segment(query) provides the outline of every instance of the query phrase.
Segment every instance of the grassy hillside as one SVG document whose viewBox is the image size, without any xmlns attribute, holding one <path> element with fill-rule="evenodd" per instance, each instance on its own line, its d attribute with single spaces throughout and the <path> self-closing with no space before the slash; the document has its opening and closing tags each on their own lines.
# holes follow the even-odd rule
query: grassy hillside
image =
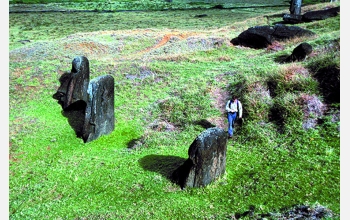
<svg viewBox="0 0 350 220">
<path fill-rule="evenodd" d="M 325 207 L 331 219 L 339 219 L 340 209 L 340 100 L 337 89 L 337 74 L 340 68 L 340 16 L 310 23 L 303 23 L 296 25 L 316 33 L 315 37 L 288 40 L 268 48 L 258 50 L 232 45 L 229 41 L 251 26 L 272 24 L 282 21 L 281 14 L 288 13 L 288 7 L 240 7 L 226 10 L 189 10 L 177 11 L 100 13 L 82 12 L 10 13 L 9 18 L 9 175 L 9 219 L 242 219 L 277 219 L 297 205 L 307 205 L 314 209 Z M 110 134 L 85 144 L 77 137 L 62 114 L 60 106 L 52 97 L 60 85 L 58 79 L 65 72 L 70 72 L 73 58 L 82 55 L 90 60 L 90 78 L 110 74 L 115 78 L 115 130 Z M 228 141 L 226 174 L 205 188 L 182 189 L 170 180 L 170 174 L 188 158 L 187 150 L 197 135 L 206 130 L 200 123 L 206 121 L 226 130 L 225 102 L 234 93 L 239 95 L 243 105 L 244 123 L 237 125 L 234 139 Z M 306 42 L 313 46 L 313 52 L 303 62 L 279 63 L 280 58 L 290 54 L 300 42 Z M 303 6 L 303 12 L 337 6 L 339 2 Z M 208 14 L 202 18 L 196 18 L 197 14 Z"/>
<path fill-rule="evenodd" d="M 140 1 L 130 0 L 117 1 L 113 0 L 94 0 L 92 1 L 78 0 L 12 0 L 9 3 L 12 8 L 19 8 L 19 10 L 37 10 L 32 6 L 39 4 L 41 10 L 79 10 L 102 11 L 138 10 L 176 10 L 199 9 L 213 8 L 219 6 L 226 8 L 249 7 L 253 6 L 256 7 L 264 7 L 268 6 L 277 7 L 283 6 L 289 8 L 289 1 L 283 0 L 263 1 L 265 0 L 248 0 L 250 1 L 242 0 L 174 0 L 170 2 L 166 0 L 144 0 Z M 305 0 L 301 2 L 304 6 L 319 3 L 325 1 L 319 0 Z"/>
</svg>

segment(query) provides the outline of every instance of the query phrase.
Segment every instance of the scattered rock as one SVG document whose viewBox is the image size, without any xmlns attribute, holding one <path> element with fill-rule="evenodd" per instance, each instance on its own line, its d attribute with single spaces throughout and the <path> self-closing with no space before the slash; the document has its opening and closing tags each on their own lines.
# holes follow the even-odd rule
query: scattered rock
<svg viewBox="0 0 350 220">
<path fill-rule="evenodd" d="M 315 207 L 311 207 L 307 205 L 298 205 L 289 210 L 284 211 L 282 214 L 278 215 L 273 215 L 280 218 L 295 219 L 310 219 L 319 220 L 327 218 L 331 218 L 334 217 L 332 212 L 328 209 L 320 205 L 319 205 Z"/>
<path fill-rule="evenodd" d="M 257 213 L 255 206 L 250 206 L 248 211 L 241 213 L 237 213 L 233 216 L 229 216 L 230 219 L 240 219 L 245 217 L 249 217 L 249 219 L 278 219 L 299 220 L 304 219 L 313 220 L 330 219 L 334 218 L 338 219 L 339 217 L 334 214 L 331 210 L 321 205 L 312 206 L 306 205 L 297 205 L 290 208 L 283 208 L 278 212 L 261 213 Z"/>
<path fill-rule="evenodd" d="M 311 55 L 312 50 L 312 46 L 309 44 L 304 42 L 304 43 L 299 44 L 293 51 L 291 55 L 287 60 L 288 61 L 293 61 L 291 62 L 297 61 L 301 61 L 305 59 L 310 53 Z"/>
</svg>

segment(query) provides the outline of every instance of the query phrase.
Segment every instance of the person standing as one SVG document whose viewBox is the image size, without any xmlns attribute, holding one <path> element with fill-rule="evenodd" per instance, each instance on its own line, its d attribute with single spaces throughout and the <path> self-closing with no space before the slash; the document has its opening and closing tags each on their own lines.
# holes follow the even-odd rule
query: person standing
<svg viewBox="0 0 350 220">
<path fill-rule="evenodd" d="M 231 138 L 233 137 L 234 129 L 234 123 L 237 117 L 242 118 L 243 109 L 242 106 L 241 102 L 239 101 L 237 96 L 233 95 L 230 100 L 227 101 L 226 107 L 228 122 L 228 134 L 229 138 Z"/>
</svg>

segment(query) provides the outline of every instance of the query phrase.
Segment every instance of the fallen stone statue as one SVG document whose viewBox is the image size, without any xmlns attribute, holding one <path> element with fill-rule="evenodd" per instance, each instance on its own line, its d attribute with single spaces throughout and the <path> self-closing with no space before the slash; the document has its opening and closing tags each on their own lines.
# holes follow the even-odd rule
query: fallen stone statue
<svg viewBox="0 0 350 220">
<path fill-rule="evenodd" d="M 90 81 L 89 78 L 90 73 L 89 66 L 89 62 L 87 58 L 83 56 L 79 56 L 73 59 L 71 72 L 64 73 L 59 80 L 61 85 L 53 96 L 62 107 L 62 114 L 67 117 L 70 125 L 74 130 L 78 138 L 82 138 L 85 143 L 96 139 L 103 135 L 109 134 L 113 131 L 115 126 L 114 105 L 114 78 L 110 75 L 99 76 Z"/>
</svg>

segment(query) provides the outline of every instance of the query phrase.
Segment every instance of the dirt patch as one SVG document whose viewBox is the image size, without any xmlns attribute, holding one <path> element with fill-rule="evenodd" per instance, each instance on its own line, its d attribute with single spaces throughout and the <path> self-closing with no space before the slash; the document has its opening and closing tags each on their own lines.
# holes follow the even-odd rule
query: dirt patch
<svg viewBox="0 0 350 220">
<path fill-rule="evenodd" d="M 281 72 L 284 76 L 284 79 L 287 81 L 294 81 L 298 79 L 298 77 L 302 76 L 305 77 L 309 76 L 309 71 L 301 65 L 299 64 L 293 64 L 291 65 L 286 67 L 282 67 Z"/>
<path fill-rule="evenodd" d="M 23 73 L 26 71 L 30 71 L 32 67 L 27 67 L 25 68 L 16 68 L 15 70 L 11 72 L 13 76 L 17 78 L 25 74 Z"/>
<path fill-rule="evenodd" d="M 75 57 L 77 53 L 86 56 L 90 59 L 103 56 L 105 59 L 122 60 L 134 60 L 146 55 L 146 59 L 150 55 L 155 59 L 161 59 L 167 56 L 172 56 L 177 55 L 179 51 L 184 52 L 189 52 L 213 49 L 223 44 L 225 39 L 218 37 L 209 37 L 212 33 L 207 33 L 168 31 L 158 31 L 147 29 L 142 30 L 120 31 L 101 31 L 86 33 L 79 33 L 70 35 L 65 38 L 50 42 L 34 42 L 19 48 L 10 51 L 10 60 L 18 62 L 25 60 L 29 61 L 34 60 L 44 60 L 61 59 L 69 57 Z M 149 46 L 151 41 L 155 41 L 155 45 Z M 142 48 L 143 41 L 148 43 Z M 140 47 L 140 49 L 134 47 Z"/>
<path fill-rule="evenodd" d="M 74 51 L 78 51 L 83 54 L 87 56 L 90 56 L 94 54 L 104 54 L 109 52 L 110 48 L 108 46 L 95 42 L 91 41 L 87 41 L 85 42 L 76 42 L 64 43 L 63 45 L 65 50 Z"/>
<path fill-rule="evenodd" d="M 155 45 L 151 47 L 145 49 L 138 53 L 146 53 L 154 49 L 156 49 L 164 45 L 170 41 L 173 37 L 179 38 L 181 40 L 185 39 L 191 36 L 198 35 L 198 33 L 184 33 L 172 32 L 174 33 L 169 33 L 165 34 L 159 42 Z"/>
<path fill-rule="evenodd" d="M 226 111 L 225 109 L 226 103 L 229 98 L 230 94 L 225 90 L 221 88 L 214 88 L 210 93 L 213 98 L 213 105 L 215 108 L 220 110 L 222 116 L 221 117 L 217 117 L 209 118 L 208 121 L 213 124 L 220 128 L 225 129 L 227 126 Z"/>
<path fill-rule="evenodd" d="M 148 53 L 161 47 L 165 45 L 170 42 L 174 41 L 183 40 L 183 38 L 179 36 L 170 34 L 166 34 L 168 35 L 163 36 L 159 42 L 154 45 L 149 47 L 145 49 L 140 51 L 138 54 L 141 55 Z"/>
</svg>

